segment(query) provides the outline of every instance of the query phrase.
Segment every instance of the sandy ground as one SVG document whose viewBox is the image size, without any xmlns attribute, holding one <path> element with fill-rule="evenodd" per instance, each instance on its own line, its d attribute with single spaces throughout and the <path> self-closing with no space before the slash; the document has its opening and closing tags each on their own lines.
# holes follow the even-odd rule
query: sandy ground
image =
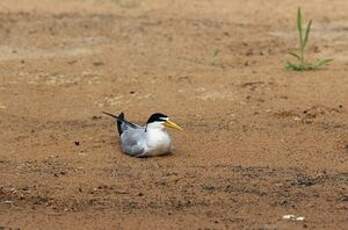
<svg viewBox="0 0 348 230">
<path fill-rule="evenodd" d="M 303 229 L 348 229 L 348 4 L 347 0 L 317 1 L 186 0 L 1 0 L 0 7 L 0 229 Z M 101 111 L 118 112 L 123 111 L 130 120 L 143 123 L 152 112 L 164 112 L 184 128 L 184 132 L 171 132 L 176 149 L 170 156 L 147 159 L 130 158 L 121 153 L 112 119 L 102 115 Z M 297 6 L 302 6 L 306 19 L 314 19 L 311 42 L 308 52 L 310 57 L 327 57 L 336 59 L 330 66 L 319 71 L 301 73 L 285 71 L 283 67 L 290 48 L 296 47 L 295 17 Z M 286 220 L 281 217 L 288 214 L 300 215 L 304 220 Z"/>
</svg>

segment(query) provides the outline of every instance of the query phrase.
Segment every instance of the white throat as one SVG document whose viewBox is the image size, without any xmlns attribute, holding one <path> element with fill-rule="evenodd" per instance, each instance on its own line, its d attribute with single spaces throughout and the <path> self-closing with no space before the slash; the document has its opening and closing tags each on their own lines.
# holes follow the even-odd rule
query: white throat
<svg viewBox="0 0 348 230">
<path fill-rule="evenodd" d="M 153 122 L 148 124 L 147 123 L 146 128 L 147 133 L 148 131 L 157 130 L 165 130 L 165 127 L 163 123 L 161 122 Z"/>
</svg>

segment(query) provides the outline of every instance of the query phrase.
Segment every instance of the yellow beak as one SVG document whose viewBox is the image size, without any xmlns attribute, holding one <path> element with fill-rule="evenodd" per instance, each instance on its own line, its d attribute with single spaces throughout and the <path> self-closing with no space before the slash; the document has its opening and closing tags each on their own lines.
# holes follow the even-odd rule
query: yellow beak
<svg viewBox="0 0 348 230">
<path fill-rule="evenodd" d="M 175 123 L 171 121 L 167 120 L 164 124 L 166 127 L 176 129 L 182 131 L 183 130 L 180 126 Z"/>
</svg>

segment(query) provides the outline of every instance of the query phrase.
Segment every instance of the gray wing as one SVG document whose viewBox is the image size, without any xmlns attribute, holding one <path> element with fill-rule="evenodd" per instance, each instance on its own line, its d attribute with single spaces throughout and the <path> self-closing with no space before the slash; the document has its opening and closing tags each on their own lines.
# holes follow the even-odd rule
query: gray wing
<svg viewBox="0 0 348 230">
<path fill-rule="evenodd" d="M 115 115 L 107 112 L 102 112 L 105 114 L 114 118 L 116 123 L 118 132 L 120 136 L 126 130 L 131 129 L 133 129 L 144 128 L 136 124 L 130 122 L 126 120 L 123 112 L 122 111 L 119 115 Z"/>
<path fill-rule="evenodd" d="M 115 122 L 120 122 L 119 124 L 122 131 L 123 132 L 129 130 L 138 129 L 142 129 L 144 128 L 134 123 L 129 122 L 125 120 L 122 121 L 117 121 Z"/>
<path fill-rule="evenodd" d="M 131 156 L 138 156 L 144 153 L 145 137 L 145 128 L 138 126 L 140 127 L 133 128 L 135 127 L 127 127 L 123 132 L 121 136 L 121 140 L 122 150 L 127 154 Z"/>
</svg>

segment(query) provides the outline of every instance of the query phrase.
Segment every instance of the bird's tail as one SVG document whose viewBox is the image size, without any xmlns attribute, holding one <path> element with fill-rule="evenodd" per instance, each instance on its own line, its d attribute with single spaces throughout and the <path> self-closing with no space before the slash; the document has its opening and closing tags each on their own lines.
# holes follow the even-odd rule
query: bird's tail
<svg viewBox="0 0 348 230">
<path fill-rule="evenodd" d="M 103 113 L 116 119 L 117 121 L 117 127 L 119 135 L 121 135 L 123 131 L 121 127 L 122 123 L 125 121 L 124 118 L 124 114 L 122 111 L 118 116 L 107 112 L 103 112 Z"/>
</svg>

